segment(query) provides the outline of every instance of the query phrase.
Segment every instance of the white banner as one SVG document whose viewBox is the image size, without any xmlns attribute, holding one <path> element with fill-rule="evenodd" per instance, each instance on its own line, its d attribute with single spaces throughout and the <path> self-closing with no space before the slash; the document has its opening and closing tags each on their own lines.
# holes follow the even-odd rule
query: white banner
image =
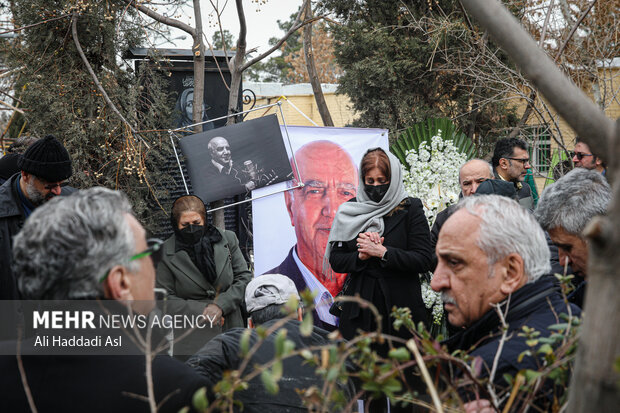
<svg viewBox="0 0 620 413">
<path fill-rule="evenodd" d="M 329 232 L 338 205 L 355 196 L 357 184 L 357 171 L 362 157 L 369 148 L 378 147 L 388 150 L 388 131 L 379 129 L 288 126 L 288 132 L 304 187 L 286 192 L 254 200 L 252 204 L 255 272 L 257 276 L 278 268 L 281 273 L 288 272 L 283 269 L 301 261 L 308 270 L 315 274 L 320 268 Z M 288 183 L 281 183 L 256 190 L 251 194 L 254 198 L 286 187 Z M 297 275 L 285 274 L 293 279 L 299 287 L 299 269 Z M 291 257 L 291 248 L 297 244 L 296 257 Z M 281 126 L 283 136 L 286 142 L 287 130 Z M 323 285 L 334 294 L 334 286 Z M 290 156 L 290 148 L 286 145 Z"/>
</svg>

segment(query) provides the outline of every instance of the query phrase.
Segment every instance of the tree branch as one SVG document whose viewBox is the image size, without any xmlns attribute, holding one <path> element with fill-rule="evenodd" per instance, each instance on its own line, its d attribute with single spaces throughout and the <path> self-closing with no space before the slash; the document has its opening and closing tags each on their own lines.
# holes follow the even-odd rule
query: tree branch
<svg viewBox="0 0 620 413">
<path fill-rule="evenodd" d="M 465 7 L 473 15 L 488 29 L 498 43 L 511 57 L 535 86 L 579 135 L 584 137 L 584 141 L 597 150 L 604 158 L 608 158 L 608 153 L 600 153 L 608 146 L 614 130 L 614 124 L 581 90 L 562 74 L 557 66 L 524 30 L 516 19 L 498 1 L 462 0 Z"/>
<path fill-rule="evenodd" d="M 72 25 L 71 29 L 74 42 L 79 55 L 84 63 L 94 82 L 104 98 L 106 102 L 121 120 L 124 123 L 129 127 L 132 132 L 134 139 L 138 139 L 144 143 L 146 147 L 150 149 L 150 147 L 144 139 L 140 136 L 136 130 L 123 116 L 111 100 L 98 79 L 86 57 L 80 44 L 77 33 L 77 21 L 78 17 L 75 13 L 72 18 Z"/>
<path fill-rule="evenodd" d="M 315 17 L 315 18 L 302 21 L 302 17 L 307 4 L 311 0 L 304 0 L 304 1 L 296 18 L 291 27 L 280 39 L 277 43 L 265 52 L 258 56 L 252 59 L 247 62 L 241 67 L 241 72 L 268 56 L 276 50 L 278 50 L 283 43 L 296 31 L 300 28 L 315 21 L 319 20 L 323 16 Z"/>
<path fill-rule="evenodd" d="M 145 14 L 155 20 L 163 24 L 173 27 L 177 28 L 195 37 L 196 30 L 192 27 L 178 20 L 167 17 L 156 12 L 148 8 L 134 0 L 128 0 L 128 3 L 133 6 L 141 12 Z"/>
</svg>

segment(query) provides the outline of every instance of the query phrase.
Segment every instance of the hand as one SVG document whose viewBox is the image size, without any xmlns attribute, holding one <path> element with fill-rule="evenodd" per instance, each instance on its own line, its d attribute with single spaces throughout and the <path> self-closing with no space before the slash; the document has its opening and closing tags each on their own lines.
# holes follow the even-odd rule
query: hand
<svg viewBox="0 0 620 413">
<path fill-rule="evenodd" d="M 211 303 L 204 308 L 203 312 L 203 316 L 208 319 L 206 321 L 211 322 L 215 325 L 219 324 L 222 325 L 224 324 L 224 319 L 223 315 L 222 310 L 218 305 Z"/>
<path fill-rule="evenodd" d="M 376 244 L 382 244 L 384 239 L 385 238 L 381 237 L 379 233 L 375 232 L 364 232 L 366 233 L 360 234 L 360 236 L 363 235 L 369 239 Z"/>
<path fill-rule="evenodd" d="M 250 191 L 255 189 L 256 187 L 256 183 L 255 185 L 254 181 L 250 181 L 245 184 L 246 190 Z"/>
<path fill-rule="evenodd" d="M 387 248 L 382 245 L 384 239 L 383 237 L 379 237 L 380 243 L 376 243 L 371 240 L 371 236 L 367 235 L 369 233 L 363 233 L 365 234 L 360 234 L 356 241 L 358 253 L 365 254 L 368 258 L 361 258 L 365 255 L 357 255 L 362 259 L 367 259 L 371 257 L 377 257 L 381 258 L 387 249 Z"/>
<path fill-rule="evenodd" d="M 464 405 L 465 411 L 467 413 L 496 413 L 496 411 L 491 405 L 490 401 L 485 399 L 475 400 L 476 401 L 469 402 Z"/>
</svg>

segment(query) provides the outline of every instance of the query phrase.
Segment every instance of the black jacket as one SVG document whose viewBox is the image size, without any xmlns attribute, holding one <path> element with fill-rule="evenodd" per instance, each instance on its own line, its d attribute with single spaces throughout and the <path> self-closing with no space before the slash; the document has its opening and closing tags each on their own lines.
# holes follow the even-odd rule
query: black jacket
<svg viewBox="0 0 620 413">
<path fill-rule="evenodd" d="M 297 289 L 300 293 L 308 288 L 302 274 L 293 257 L 293 250 L 297 246 L 293 246 L 284 260 L 280 265 L 264 273 L 265 274 L 282 274 L 293 280 Z M 316 309 L 313 309 L 312 313 L 314 325 L 328 331 L 333 331 L 335 327 L 321 320 L 318 315 Z"/>
<path fill-rule="evenodd" d="M 39 412 L 150 412 L 148 403 L 128 394 L 147 396 L 145 356 L 111 356 L 22 356 L 24 367 L 35 404 Z M 194 392 L 207 385 L 206 380 L 184 364 L 168 356 L 156 356 L 152 363 L 152 374 L 156 402 L 162 404 L 158 411 L 175 413 L 185 406 L 191 406 Z M 25 412 L 30 411 L 15 356 L 0 356 L 0 400 L 2 400 L 2 410 L 8 412 Z M 163 402 L 169 394 L 171 398 Z"/>
<path fill-rule="evenodd" d="M 299 355 L 283 359 L 283 373 L 279 383 L 279 390 L 277 395 L 273 396 L 266 392 L 259 375 L 250 380 L 248 389 L 235 394 L 235 399 L 243 402 L 243 413 L 308 412 L 296 390 L 304 390 L 316 385 L 321 390 L 325 381 L 315 373 L 316 368 Z M 219 335 L 210 341 L 197 353 L 186 362 L 204 376 L 211 387 L 221 380 L 225 371 L 238 369 L 244 357 L 240 356 L 240 344 L 242 335 L 246 329 L 236 328 Z M 314 326 L 311 336 L 303 337 L 300 332 L 300 322 L 296 320 L 289 320 L 280 328 L 286 330 L 286 338 L 294 343 L 296 350 L 316 346 L 322 346 L 330 344 L 327 331 Z M 277 331 L 266 337 L 257 351 L 252 355 L 249 363 L 242 373 L 242 377 L 253 371 L 256 365 L 262 365 L 275 359 L 275 347 Z M 351 400 L 354 396 L 355 392 L 351 381 L 340 387 L 346 399 Z M 248 348 L 252 348 L 258 340 L 256 330 L 252 328 Z M 280 320 L 272 320 L 260 325 L 268 330 Z M 240 411 L 239 406 L 235 406 L 235 411 Z"/>
<path fill-rule="evenodd" d="M 390 315 L 393 306 L 410 308 L 414 322 L 428 322 L 428 313 L 422 300 L 419 274 L 431 270 L 432 254 L 429 228 L 421 201 L 416 198 L 409 198 L 404 205 L 404 209 L 384 218 L 384 246 L 388 249 L 384 261 L 376 257 L 363 261 L 359 259 L 355 239 L 340 244 L 335 242 L 329 260 L 333 270 L 340 273 L 349 273 L 350 280 L 343 294 L 351 296 L 359 294 L 361 298 L 372 302 L 383 316 L 382 329 L 384 333 L 394 335 L 404 334 L 404 328 L 397 332 L 393 329 Z M 357 330 L 371 331 L 375 329 L 374 318 L 370 310 L 360 309 L 356 303 L 344 303 L 339 329 L 345 339 L 350 339 L 356 335 Z"/>
<path fill-rule="evenodd" d="M 528 337 L 521 334 L 523 325 L 540 332 L 538 339 L 548 337 L 555 332 L 547 327 L 566 321 L 556 319 L 556 315 L 568 313 L 566 305 L 552 277 L 542 276 L 538 281 L 524 286 L 511 295 L 508 305 L 508 312 L 506 319 L 508 326 L 508 334 L 498 361 L 496 372 L 494 378 L 494 384 L 503 390 L 509 387 L 503 376 L 508 374 L 514 377 L 520 370 L 526 369 L 539 370 L 543 365 L 544 360 L 543 355 L 534 351 L 541 346 L 541 342 L 533 348 L 526 344 Z M 480 377 L 488 377 L 492 368 L 501 338 L 501 323 L 495 310 L 491 310 L 469 327 L 448 339 L 443 344 L 447 345 L 449 351 L 462 350 L 467 351 L 473 348 L 470 355 L 474 357 L 480 357 L 483 363 L 480 373 Z M 475 400 L 475 395 L 473 389 L 466 389 L 461 393 L 470 400 Z M 551 398 L 552 392 L 551 383 L 545 383 L 542 392 Z M 581 316 L 581 309 L 570 303 L 572 315 L 577 317 Z M 540 397 L 537 404 L 544 407 L 549 399 L 545 397 Z M 520 355 L 529 349 L 533 355 L 524 357 L 519 361 Z M 506 302 L 502 306 L 502 311 L 505 311 Z"/>
<path fill-rule="evenodd" d="M 15 279 L 11 269 L 12 261 L 12 254 L 13 238 L 22 228 L 25 220 L 25 216 L 22 205 L 17 190 L 20 174 L 14 175 L 0 186 L 0 299 L 4 300 L 19 299 Z M 75 188 L 63 187 L 62 189 L 61 196 L 69 195 L 77 190 Z"/>
</svg>

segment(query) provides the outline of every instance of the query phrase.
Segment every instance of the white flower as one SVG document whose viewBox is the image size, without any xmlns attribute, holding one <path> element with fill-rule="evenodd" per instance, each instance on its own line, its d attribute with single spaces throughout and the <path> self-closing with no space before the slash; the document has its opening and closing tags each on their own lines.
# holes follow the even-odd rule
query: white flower
<svg viewBox="0 0 620 413">
<path fill-rule="evenodd" d="M 417 151 L 411 150 L 406 153 L 406 159 L 411 167 L 408 171 L 403 168 L 403 180 L 405 188 L 408 194 L 421 199 L 424 207 L 424 212 L 431 227 L 438 213 L 448 206 L 458 202 L 458 195 L 460 191 L 458 180 L 458 169 L 467 160 L 465 155 L 459 152 L 450 140 L 444 142 L 439 133 L 431 138 L 430 147 L 426 141 L 421 143 Z M 443 315 L 443 304 L 439 293 L 432 290 L 425 277 L 421 276 L 421 282 L 422 298 L 427 309 L 432 309 L 433 322 L 440 325 Z"/>
</svg>

